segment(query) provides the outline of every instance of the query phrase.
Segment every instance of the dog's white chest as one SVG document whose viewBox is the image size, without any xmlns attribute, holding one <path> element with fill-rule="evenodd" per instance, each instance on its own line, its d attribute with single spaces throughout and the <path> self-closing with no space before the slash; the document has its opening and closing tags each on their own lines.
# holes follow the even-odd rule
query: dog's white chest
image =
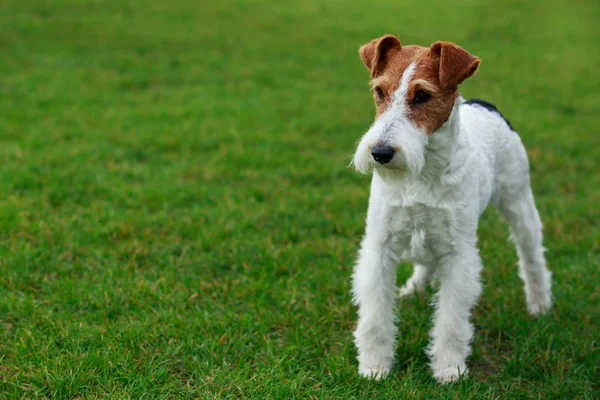
<svg viewBox="0 0 600 400">
<path fill-rule="evenodd" d="M 452 251 L 453 247 L 452 233 L 453 219 L 453 213 L 447 209 L 433 207 L 423 204 L 416 204 L 408 206 L 389 207 L 388 216 L 390 224 L 390 230 L 397 244 L 400 258 L 407 261 L 428 265 L 436 262 L 439 258 Z"/>
</svg>

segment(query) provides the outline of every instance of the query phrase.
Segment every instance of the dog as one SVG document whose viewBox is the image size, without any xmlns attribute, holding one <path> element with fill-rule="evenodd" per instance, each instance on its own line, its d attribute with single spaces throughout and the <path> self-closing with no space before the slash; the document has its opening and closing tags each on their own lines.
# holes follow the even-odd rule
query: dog
<svg viewBox="0 0 600 400">
<path fill-rule="evenodd" d="M 358 320 L 354 335 L 358 353 L 358 373 L 364 377 L 379 379 L 386 377 L 393 365 L 397 332 L 395 318 L 397 298 L 423 291 L 433 277 L 438 288 L 434 303 L 434 321 L 427 353 L 434 378 L 441 384 L 455 381 L 467 373 L 466 360 L 470 353 L 474 330 L 470 320 L 470 314 L 481 292 L 480 273 L 482 265 L 477 246 L 478 219 L 491 201 L 508 222 L 519 257 L 519 273 L 524 282 L 528 312 L 534 317 L 548 312 L 551 306 L 551 272 L 547 269 L 542 242 L 542 226 L 531 189 L 527 153 L 518 135 L 494 106 L 481 100 L 465 101 L 458 91 L 459 85 L 477 71 L 481 60 L 455 44 L 441 41 L 426 47 L 411 45 L 403 46 L 396 36 L 386 35 L 361 46 L 358 54 L 370 73 L 376 109 L 375 120 L 359 141 L 352 162 L 358 173 L 372 173 L 365 232 L 352 277 L 353 302 L 358 308 Z M 414 263 L 414 272 L 402 288 L 396 290 L 396 264 L 402 260 Z"/>
</svg>

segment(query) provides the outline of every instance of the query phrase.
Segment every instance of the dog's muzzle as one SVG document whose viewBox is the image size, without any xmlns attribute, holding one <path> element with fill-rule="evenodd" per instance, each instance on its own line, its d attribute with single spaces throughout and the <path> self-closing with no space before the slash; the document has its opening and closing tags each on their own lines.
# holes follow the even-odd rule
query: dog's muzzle
<svg viewBox="0 0 600 400">
<path fill-rule="evenodd" d="M 371 153 L 374 160 L 380 164 L 386 164 L 390 162 L 394 156 L 395 152 L 393 148 L 388 146 L 379 146 L 375 145 L 372 149 Z"/>
</svg>

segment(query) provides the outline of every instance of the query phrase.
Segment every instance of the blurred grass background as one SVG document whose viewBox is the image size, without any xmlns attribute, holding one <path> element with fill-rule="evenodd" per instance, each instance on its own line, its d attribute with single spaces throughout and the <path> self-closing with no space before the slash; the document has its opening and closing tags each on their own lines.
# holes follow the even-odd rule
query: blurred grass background
<svg viewBox="0 0 600 400">
<path fill-rule="evenodd" d="M 600 4 L 596 1 L 479 1 L 441 2 L 277 1 L 3 0 L 0 4 L 0 396 L 4 398 L 442 398 L 599 398 L 600 258 L 600 81 Z M 513 248 L 495 210 L 486 212 L 480 226 L 485 288 L 474 315 L 476 330 L 470 378 L 450 387 L 438 387 L 430 377 L 424 352 L 430 320 L 429 295 L 402 304 L 396 368 L 388 381 L 373 383 L 358 378 L 352 336 L 356 310 L 350 305 L 349 279 L 364 224 L 369 180 L 347 168 L 355 143 L 373 119 L 367 73 L 357 55 L 358 46 L 385 33 L 395 33 L 403 43 L 427 45 L 437 40 L 454 41 L 482 59 L 478 74 L 463 85 L 462 95 L 493 101 L 521 135 L 530 155 L 534 191 L 544 224 L 548 263 L 554 274 L 555 308 L 550 316 L 534 321 L 527 316 Z M 412 267 L 401 265 L 398 280 L 407 279 Z"/>
</svg>

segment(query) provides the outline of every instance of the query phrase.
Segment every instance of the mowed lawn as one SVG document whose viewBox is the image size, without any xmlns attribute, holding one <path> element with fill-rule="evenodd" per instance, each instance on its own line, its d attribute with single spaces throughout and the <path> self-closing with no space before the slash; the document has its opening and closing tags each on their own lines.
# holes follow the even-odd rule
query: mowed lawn
<svg viewBox="0 0 600 400">
<path fill-rule="evenodd" d="M 0 12 L 0 398 L 270 398 L 595 399 L 600 398 L 600 50 L 600 3 L 596 1 L 393 1 L 371 4 L 361 1 L 103 0 L 2 0 Z M 545 227 L 546 256 L 554 276 L 555 307 L 550 315 L 535 321 L 527 315 L 515 252 L 496 210 L 487 210 L 479 227 L 485 289 L 473 316 L 476 328 L 469 379 L 440 388 L 431 377 L 424 352 L 430 327 L 432 293 L 402 303 L 398 312 L 400 328 L 396 366 L 388 380 L 373 383 L 359 378 L 352 335 L 357 313 L 350 301 L 350 275 L 364 226 L 369 180 L 347 167 L 357 141 L 373 119 L 367 72 L 357 55 L 358 46 L 385 33 L 397 34 L 404 44 L 428 45 L 437 40 L 454 41 L 483 59 L 478 74 L 461 87 L 464 97 L 479 97 L 495 103 L 521 135 L 530 155 L 534 193 Z M 398 270 L 399 283 L 409 277 L 411 266 L 403 263 Z"/>
</svg>

